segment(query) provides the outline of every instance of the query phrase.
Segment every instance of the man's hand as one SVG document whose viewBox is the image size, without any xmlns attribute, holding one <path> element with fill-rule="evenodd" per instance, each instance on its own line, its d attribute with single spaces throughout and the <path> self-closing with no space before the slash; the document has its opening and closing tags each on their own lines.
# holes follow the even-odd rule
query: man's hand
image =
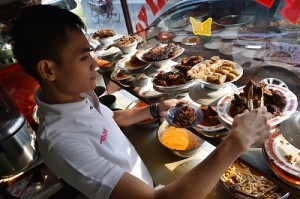
<svg viewBox="0 0 300 199">
<path fill-rule="evenodd" d="M 266 107 L 264 106 L 265 107 L 260 107 L 251 111 L 246 111 L 242 114 L 236 115 L 233 122 L 231 132 L 232 136 L 233 136 L 238 139 L 239 142 L 243 148 L 247 148 L 250 146 L 261 146 L 270 135 L 271 127 L 267 122 L 268 120 L 272 118 L 272 114 L 268 112 Z"/>
<path fill-rule="evenodd" d="M 159 103 L 158 106 L 159 111 L 159 115 L 163 118 L 165 117 L 167 111 L 172 107 L 176 106 L 178 104 L 185 104 L 189 103 L 189 100 L 181 99 L 180 100 L 176 99 L 169 99 L 171 100 L 166 100 Z"/>
</svg>

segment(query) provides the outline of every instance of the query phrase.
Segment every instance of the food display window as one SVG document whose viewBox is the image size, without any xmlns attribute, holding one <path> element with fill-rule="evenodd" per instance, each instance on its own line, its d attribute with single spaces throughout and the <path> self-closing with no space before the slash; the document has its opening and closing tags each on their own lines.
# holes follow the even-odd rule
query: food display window
<svg viewBox="0 0 300 199">
<path fill-rule="evenodd" d="M 253 146 L 246 152 L 222 175 L 218 184 L 206 199 L 235 198 L 264 198 L 267 194 L 271 198 L 300 198 L 300 108 L 299 103 L 300 91 L 300 7 L 296 1 L 286 0 L 166 0 L 112 0 L 113 5 L 111 13 L 99 13 L 96 0 L 82 1 L 86 16 L 88 31 L 87 37 L 93 50 L 91 53 L 99 65 L 98 74 L 104 79 L 108 93 L 110 82 L 137 98 L 126 108 L 133 108 L 138 104 L 146 105 L 168 99 L 188 99 L 192 104 L 200 109 L 203 117 L 200 123 L 185 128 L 202 140 L 194 156 L 187 155 L 177 157 L 164 151 L 157 138 L 159 129 L 163 129 L 166 122 L 151 118 L 138 124 L 123 129 L 125 134 L 137 149 L 150 172 L 156 184 L 167 184 L 192 168 L 211 152 L 230 132 L 234 116 L 250 109 L 265 105 L 273 117 L 268 121 L 272 128 L 269 139 L 261 146 Z M 222 187 L 223 191 L 218 190 L 218 186 Z M 202 151 L 207 146 L 208 151 Z"/>
<path fill-rule="evenodd" d="M 209 1 L 199 0 L 187 1 L 147 1 L 133 12 L 129 12 L 132 31 L 138 42 L 136 49 L 129 52 L 122 52 L 109 58 L 115 65 L 108 68 L 100 68 L 99 72 L 143 101 L 150 103 L 172 98 L 187 98 L 202 109 L 206 119 L 191 129 L 204 139 L 216 145 L 227 135 L 232 123 L 234 116 L 251 107 L 255 108 L 264 105 L 273 116 L 269 123 L 272 127 L 271 136 L 263 146 L 255 146 L 239 158 L 241 162 L 265 177 L 281 188 L 276 198 L 288 197 L 287 192 L 298 195 L 300 189 L 299 168 L 300 152 L 298 138 L 300 130 L 299 123 L 300 111 L 298 103 L 300 95 L 300 34 L 299 9 L 296 4 L 282 0 L 269 1 L 235 0 L 213 0 Z M 225 187 L 233 192 L 234 197 L 243 198 L 255 198 L 256 196 L 245 191 L 237 190 L 230 185 L 225 183 Z M 128 2 L 128 9 L 132 11 L 134 7 Z M 249 99 L 253 99 L 253 105 L 249 104 Z"/>
</svg>

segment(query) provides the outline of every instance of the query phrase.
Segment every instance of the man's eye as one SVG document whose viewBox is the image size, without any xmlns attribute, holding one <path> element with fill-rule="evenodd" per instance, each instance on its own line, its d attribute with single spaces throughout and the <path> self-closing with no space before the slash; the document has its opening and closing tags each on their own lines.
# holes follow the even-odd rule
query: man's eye
<svg viewBox="0 0 300 199">
<path fill-rule="evenodd" d="M 83 61 L 87 60 L 88 56 L 85 56 L 79 59 L 82 61 Z"/>
</svg>

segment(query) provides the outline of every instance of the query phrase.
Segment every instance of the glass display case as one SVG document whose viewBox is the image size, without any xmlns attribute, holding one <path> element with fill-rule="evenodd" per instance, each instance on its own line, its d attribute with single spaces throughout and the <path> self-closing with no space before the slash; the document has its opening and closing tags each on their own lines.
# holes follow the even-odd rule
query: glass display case
<svg viewBox="0 0 300 199">
<path fill-rule="evenodd" d="M 173 6 L 159 10 L 158 14 L 145 26 L 136 29 L 135 33 L 139 34 L 143 39 L 139 41 L 138 50 L 127 54 L 120 54 L 111 60 L 116 64 L 108 69 L 100 69 L 100 73 L 145 102 L 157 102 L 165 99 L 187 97 L 200 106 L 214 107 L 220 120 L 219 124 L 212 126 L 200 126 L 192 130 L 200 136 L 216 146 L 227 134 L 231 124 L 232 118 L 228 113 L 234 93 L 243 93 L 243 87 L 252 80 L 255 84 L 266 85 L 264 92 L 279 92 L 285 103 L 280 109 L 280 114 L 274 117 L 270 122 L 273 127 L 271 137 L 262 148 L 253 148 L 238 158 L 245 164 L 263 175 L 288 192 L 292 193 L 292 197 L 299 197 L 300 184 L 299 171 L 299 149 L 295 147 L 283 147 L 279 143 L 291 145 L 282 135 L 280 125 L 286 121 L 291 122 L 292 118 L 299 117 L 300 77 L 299 57 L 300 43 L 300 22 L 293 23 L 289 22 L 293 16 L 286 16 L 283 11 L 287 6 L 285 1 L 275 1 L 269 8 L 262 4 L 251 0 L 213 0 L 209 1 L 199 0 L 174 2 Z M 172 72 L 172 77 L 176 76 L 178 71 L 178 65 L 184 65 L 190 59 L 189 71 L 198 65 L 199 69 L 205 60 L 206 66 L 215 64 L 216 58 L 227 64 L 232 62 L 237 72 L 231 79 L 227 74 L 224 82 L 219 82 L 209 75 L 198 74 L 195 81 L 188 81 L 174 85 L 165 79 L 155 80 L 160 73 L 167 76 Z M 174 50 L 172 46 L 167 48 L 167 57 L 161 57 L 154 60 L 146 60 L 144 55 L 156 45 L 163 47 L 169 46 L 168 43 L 178 47 Z M 212 23 L 210 27 L 211 35 L 194 34 L 195 28 L 191 21 L 191 16 L 199 25 L 211 17 Z M 149 63 L 135 69 L 131 62 L 133 58 Z M 111 73 L 116 74 L 116 70 L 129 78 L 123 79 L 110 78 Z M 297 135 L 299 131 L 299 125 L 294 130 Z M 272 105 L 265 104 L 270 111 Z M 287 157 L 292 157 L 292 160 L 287 160 Z"/>
<path fill-rule="evenodd" d="M 272 133 L 264 146 L 253 147 L 238 159 L 250 168 L 269 179 L 286 192 L 290 193 L 292 198 L 300 198 L 300 149 L 294 147 L 282 136 L 281 125 L 287 120 L 293 127 L 293 134 L 299 134 L 300 130 L 295 124 L 299 119 L 300 109 L 298 101 L 300 96 L 300 21 L 290 22 L 291 18 L 295 19 L 293 12 L 296 8 L 291 11 L 291 16 L 287 16 L 283 11 L 287 6 L 285 0 L 276 0 L 268 7 L 262 4 L 267 1 L 241 0 L 187 0 L 183 1 L 175 0 L 145 0 L 137 1 L 113 0 L 114 5 L 120 15 L 119 21 L 115 21 L 102 15 L 96 17 L 100 22 L 93 22 L 93 16 L 87 1 L 82 1 L 86 14 L 91 35 L 98 30 L 104 28 L 103 23 L 118 33 L 111 39 L 111 43 L 102 43 L 89 38 L 91 45 L 94 49 L 93 56 L 101 63 L 98 71 L 103 77 L 106 83 L 112 82 L 146 103 L 151 103 L 173 98 L 187 98 L 200 107 L 213 112 L 214 122 L 201 123 L 195 127 L 188 129 L 216 147 L 229 132 L 233 116 L 228 113 L 234 94 L 243 92 L 243 87 L 253 80 L 255 85 L 266 85 L 266 93 L 279 96 L 268 110 L 279 111 L 270 122 L 273 126 Z M 135 131 L 141 130 L 130 126 L 126 135 L 135 133 L 132 137 L 139 137 L 138 143 L 131 140 L 143 159 L 149 160 L 149 170 L 160 174 L 164 171 L 156 171 L 166 162 L 164 158 L 175 162 L 174 157 L 161 151 L 154 140 L 156 136 L 154 130 L 143 130 L 138 136 Z M 123 24 L 126 24 L 130 36 L 134 36 L 134 47 L 127 51 L 120 49 L 125 46 L 118 43 L 119 39 L 125 35 Z M 155 58 L 146 59 L 144 55 L 157 45 L 166 49 L 163 54 Z M 181 76 L 176 72 L 184 73 L 183 81 L 179 83 L 168 83 L 166 79 L 157 79 L 158 74 L 174 77 Z M 214 64 L 222 62 L 222 72 L 208 71 L 212 73 L 195 73 L 204 65 L 212 70 Z M 203 28 L 203 23 L 212 18 L 212 24 L 205 26 L 211 34 L 194 34 L 197 25 Z M 184 170 L 173 171 L 176 175 L 182 174 L 196 164 L 194 163 L 188 166 L 184 165 Z M 222 198 L 222 194 L 217 190 L 217 194 L 212 193 L 210 198 Z M 248 198 L 231 191 L 232 196 L 238 198 Z M 153 159 L 152 150 L 157 151 L 156 156 L 160 163 Z M 157 148 L 149 150 L 144 148 L 149 144 Z M 283 105 L 275 107 L 278 101 L 283 101 Z M 145 138 L 141 138 L 141 133 L 148 133 Z M 193 27 L 191 19 L 196 21 Z M 289 197 L 285 194 L 282 198 Z M 147 156 L 143 157 L 144 152 Z"/>
</svg>

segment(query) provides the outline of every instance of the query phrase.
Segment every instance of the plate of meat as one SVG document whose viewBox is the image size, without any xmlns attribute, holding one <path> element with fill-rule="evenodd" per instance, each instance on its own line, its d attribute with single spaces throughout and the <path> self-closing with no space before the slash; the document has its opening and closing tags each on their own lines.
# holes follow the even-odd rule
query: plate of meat
<svg viewBox="0 0 300 199">
<path fill-rule="evenodd" d="M 222 123 L 226 128 L 230 129 L 235 115 L 242 113 L 247 109 L 249 109 L 248 104 L 248 98 L 246 94 L 250 87 L 253 86 L 253 108 L 256 108 L 260 106 L 262 101 L 264 106 L 266 106 L 268 110 L 273 116 L 268 122 L 272 127 L 272 132 L 275 132 L 279 124 L 283 121 L 289 118 L 296 110 L 298 105 L 297 96 L 292 92 L 288 89 L 277 85 L 261 83 L 257 83 L 251 80 L 246 86 L 240 87 L 225 95 L 218 101 L 217 108 L 218 115 Z"/>
<path fill-rule="evenodd" d="M 190 66 L 185 66 L 181 64 L 177 64 L 172 67 L 173 70 L 165 72 L 166 71 L 162 71 L 155 75 L 152 80 L 153 88 L 158 91 L 164 93 L 182 92 L 186 91 L 197 82 L 189 77 L 186 72 L 192 67 Z"/>
<path fill-rule="evenodd" d="M 148 62 L 153 64 L 157 66 L 162 66 L 167 64 L 170 60 L 175 58 L 179 56 L 183 53 L 185 49 L 174 43 L 164 44 L 162 44 L 160 43 L 149 49 L 142 51 L 141 51 L 136 54 L 137 58 L 144 62 Z"/>
<path fill-rule="evenodd" d="M 169 109 L 166 114 L 166 121 L 171 125 L 180 128 L 188 128 L 196 126 L 203 118 L 203 113 L 200 108 L 192 104 L 186 105 L 188 104 L 177 104 L 176 106 Z"/>
</svg>

